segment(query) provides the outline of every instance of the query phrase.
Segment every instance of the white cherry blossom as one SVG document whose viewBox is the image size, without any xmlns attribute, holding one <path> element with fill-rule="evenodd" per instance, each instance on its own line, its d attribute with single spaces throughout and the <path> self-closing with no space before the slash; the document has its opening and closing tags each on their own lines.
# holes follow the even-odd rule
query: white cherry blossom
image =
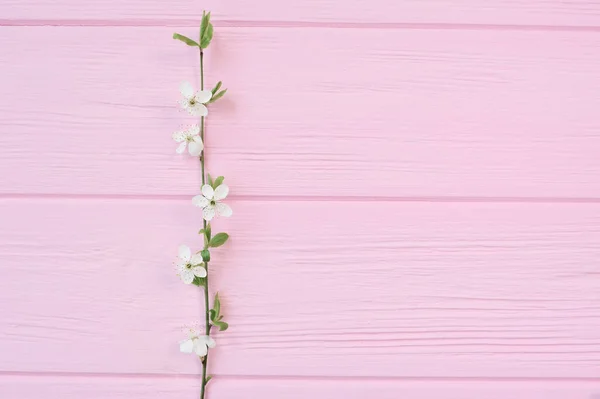
<svg viewBox="0 0 600 399">
<path fill-rule="evenodd" d="M 182 108 L 194 116 L 207 116 L 208 110 L 205 104 L 209 102 L 212 97 L 212 92 L 209 90 L 203 90 L 196 92 L 193 87 L 189 82 L 183 82 L 180 86 L 180 91 L 183 97 L 180 101 Z"/>
<path fill-rule="evenodd" d="M 193 204 L 203 209 L 203 218 L 207 221 L 211 221 L 215 215 L 227 217 L 232 216 L 232 209 L 227 205 L 221 202 L 219 202 L 227 197 L 229 190 L 228 186 L 224 184 L 219 185 L 215 190 L 209 184 L 203 185 L 201 190 L 202 194 L 195 196 L 192 200 Z"/>
<path fill-rule="evenodd" d="M 215 347 L 216 343 L 212 337 L 205 335 L 200 333 L 199 329 L 195 328 L 188 328 L 188 339 L 184 340 L 180 342 L 180 351 L 184 353 L 194 353 L 198 356 L 203 357 L 207 355 L 209 347 L 211 349 Z"/>
<path fill-rule="evenodd" d="M 199 136 L 200 128 L 198 125 L 193 125 L 188 128 L 180 131 L 175 132 L 172 137 L 175 142 L 180 143 L 176 151 L 176 152 L 180 154 L 184 152 L 187 145 L 189 154 L 193 156 L 198 156 L 202 153 L 203 149 L 203 143 L 201 137 Z"/>
<path fill-rule="evenodd" d="M 203 260 L 201 254 L 196 254 L 192 255 L 189 247 L 185 245 L 179 245 L 179 260 L 176 265 L 178 274 L 185 284 L 191 284 L 196 276 L 202 278 L 207 276 L 207 272 L 203 265 Z"/>
</svg>

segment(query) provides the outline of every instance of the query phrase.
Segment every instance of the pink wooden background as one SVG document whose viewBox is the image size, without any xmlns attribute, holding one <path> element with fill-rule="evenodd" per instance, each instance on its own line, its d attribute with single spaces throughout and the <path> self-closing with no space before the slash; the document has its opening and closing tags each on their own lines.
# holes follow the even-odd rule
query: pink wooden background
<svg viewBox="0 0 600 399">
<path fill-rule="evenodd" d="M 181 325 L 200 318 L 200 292 L 179 282 L 170 266 L 178 244 L 198 241 L 199 212 L 190 203 L 200 181 L 197 163 L 175 155 L 170 133 L 186 118 L 174 108 L 181 79 L 196 81 L 197 53 L 171 40 L 173 31 L 194 36 L 202 9 L 212 9 L 217 33 L 207 57 L 208 83 L 222 78 L 231 93 L 214 107 L 208 124 L 209 171 L 228 177 L 235 217 L 216 224 L 233 235 L 227 251 L 215 250 L 214 287 L 221 290 L 230 330 L 217 336 L 209 398 L 330 399 L 600 399 L 600 2 L 593 0 L 204 0 L 1 0 L 0 5 L 0 149 L 0 399 L 196 399 L 199 363 L 177 352 Z"/>
</svg>

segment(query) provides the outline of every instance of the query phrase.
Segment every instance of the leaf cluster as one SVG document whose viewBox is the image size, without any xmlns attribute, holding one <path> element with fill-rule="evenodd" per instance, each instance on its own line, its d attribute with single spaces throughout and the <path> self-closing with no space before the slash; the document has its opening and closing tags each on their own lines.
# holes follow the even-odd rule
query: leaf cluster
<svg viewBox="0 0 600 399">
<path fill-rule="evenodd" d="M 216 294 L 213 303 L 213 307 L 210 311 L 210 320 L 211 324 L 217 327 L 221 331 L 225 331 L 229 327 L 228 323 L 222 321 L 223 317 L 220 312 L 221 312 L 221 305 L 218 292 Z"/>
<path fill-rule="evenodd" d="M 222 86 L 222 82 L 220 80 L 211 91 L 212 91 L 212 96 L 209 102 L 209 103 L 213 103 L 220 99 L 220 98 L 224 96 L 227 91 L 227 89 L 219 90 Z"/>
<path fill-rule="evenodd" d="M 214 248 L 222 246 L 229 238 L 229 234 L 222 232 L 223 233 L 218 233 L 214 236 L 212 236 L 211 228 L 210 224 L 207 224 L 206 228 L 199 231 L 199 234 L 202 234 L 204 237 L 204 241 L 205 249 L 201 253 L 202 257 L 205 262 L 210 262 L 210 254 L 207 248 Z"/>
<path fill-rule="evenodd" d="M 210 20 L 210 12 L 206 13 L 204 10 L 203 14 L 200 27 L 199 41 L 198 42 L 178 33 L 173 33 L 173 39 L 179 40 L 188 45 L 194 47 L 198 47 L 201 49 L 206 49 L 210 44 L 213 37 L 213 26 Z"/>
</svg>

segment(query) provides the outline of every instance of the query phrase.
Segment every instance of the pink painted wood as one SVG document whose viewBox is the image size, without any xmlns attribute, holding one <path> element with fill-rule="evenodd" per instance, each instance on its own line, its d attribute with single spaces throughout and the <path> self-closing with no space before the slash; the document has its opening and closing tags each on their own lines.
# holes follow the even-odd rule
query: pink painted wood
<svg viewBox="0 0 600 399">
<path fill-rule="evenodd" d="M 235 218 L 214 225 L 233 234 L 228 250 L 215 250 L 214 288 L 220 290 L 230 330 L 217 336 L 209 398 L 422 399 L 600 399 L 599 265 L 600 253 L 600 100 L 600 3 L 592 0 L 412 0 L 196 1 L 122 0 L 118 1 L 6 0 L 0 4 L 0 131 L 0 221 L 0 399 L 181 399 L 198 397 L 198 362 L 177 352 L 181 324 L 201 318 L 199 291 L 178 282 L 171 265 L 177 244 L 198 242 L 199 213 L 188 202 L 198 189 L 199 173 L 195 160 L 175 156 L 170 134 L 180 123 L 191 120 L 175 110 L 179 80 L 196 80 L 197 54 L 171 41 L 172 31 L 195 35 L 198 11 L 211 8 L 219 29 L 208 56 L 208 83 L 222 78 L 231 93 L 210 111 L 207 142 L 209 171 L 228 176 Z"/>
<path fill-rule="evenodd" d="M 562 381 L 541 382 L 537 381 L 504 382 L 424 381 L 398 381 L 390 380 L 376 381 L 370 380 L 360 381 L 343 379 L 330 381 L 325 380 L 317 381 L 312 380 L 284 379 L 260 380 L 216 377 L 210 384 L 209 390 L 211 397 L 223 399 L 239 399 L 240 397 L 301 399 L 312 398 L 345 399 L 360 399 L 371 396 L 383 399 L 396 399 L 400 396 L 406 399 L 438 398 L 453 399 L 504 399 L 508 398 L 523 399 L 597 399 L 600 395 L 600 383 L 587 381 L 566 382 Z M 31 377 L 22 375 L 20 376 L 0 377 L 0 397 L 10 399 L 38 399 L 41 391 L 49 398 L 124 399 L 143 399 L 154 398 L 167 399 L 196 398 L 198 391 L 197 377 L 189 376 L 167 378 L 154 376 L 134 377 L 81 377 L 75 380 L 68 376 Z"/>
<path fill-rule="evenodd" d="M 234 94 L 213 109 L 208 129 L 209 169 L 228 176 L 233 195 L 404 197 L 530 197 L 573 198 L 600 197 L 600 122 L 598 118 L 600 83 L 600 36 L 583 32 L 461 31 L 450 30 L 288 29 L 223 28 L 208 58 L 209 83 L 220 77 Z M 106 28 L 6 27 L 0 41 L 7 57 L 0 64 L 0 75 L 7 77 L 0 103 L 2 129 L 21 133 L 0 136 L 3 153 L 0 169 L 20 171 L 5 175 L 0 192 L 38 194 L 195 195 L 199 177 L 194 159 L 173 157 L 175 145 L 170 136 L 182 121 L 191 121 L 175 109 L 180 79 L 195 79 L 196 53 L 175 44 L 169 35 L 176 30 L 192 35 L 193 28 Z M 44 104 L 34 112 L 20 104 Z M 35 62 L 40 57 L 45 60 L 43 68 Z"/>
<path fill-rule="evenodd" d="M 400 23 L 413 24 L 426 23 L 479 24 L 596 26 L 600 26 L 600 4 L 593 0 L 406 0 L 399 1 L 393 0 L 318 0 L 284 1 L 263 0 L 257 1 L 231 0 L 227 1 L 215 0 L 172 0 L 167 2 L 160 0 L 88 0 L 83 7 L 78 0 L 2 0 L 1 18 L 8 21 L 23 21 L 29 23 L 51 19 L 63 24 L 70 24 L 80 20 L 95 24 L 105 24 L 107 20 L 112 23 L 131 23 L 142 24 L 187 22 L 196 26 L 194 15 L 203 9 L 212 10 L 217 21 L 259 25 L 271 22 L 285 26 L 295 22 L 338 23 Z"/>
<path fill-rule="evenodd" d="M 215 250 L 213 287 L 221 292 L 227 318 L 235 328 L 217 336 L 220 348 L 213 358 L 213 372 L 218 375 L 422 377 L 589 377 L 599 376 L 600 323 L 596 315 L 600 302 L 596 277 L 600 252 L 600 204 L 531 204 L 257 201 L 234 201 L 235 219 L 217 222 L 214 231 L 228 230 L 233 238 L 227 251 Z M 185 200 L 3 200 L 0 217 L 13 228 L 0 236 L 0 263 L 5 274 L 0 291 L 0 302 L 13 304 L 13 310 L 0 319 L 0 368 L 31 372 L 148 373 L 198 373 L 198 362 L 176 352 L 182 324 L 199 318 L 200 292 L 192 287 L 182 287 L 171 266 L 178 244 L 198 242 L 196 231 L 198 212 Z"/>
</svg>

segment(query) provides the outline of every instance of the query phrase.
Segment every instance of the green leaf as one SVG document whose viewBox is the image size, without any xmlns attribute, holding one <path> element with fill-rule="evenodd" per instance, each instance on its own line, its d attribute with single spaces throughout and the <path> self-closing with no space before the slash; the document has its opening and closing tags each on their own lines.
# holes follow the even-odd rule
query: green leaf
<svg viewBox="0 0 600 399">
<path fill-rule="evenodd" d="M 220 176 L 216 178 L 213 183 L 213 188 L 215 188 L 215 189 L 220 185 L 222 184 L 224 180 L 224 176 Z"/>
<path fill-rule="evenodd" d="M 216 321 L 218 322 L 214 322 L 214 325 L 219 328 L 220 331 L 224 331 L 228 329 L 229 326 L 228 323 L 227 323 L 223 321 Z"/>
<path fill-rule="evenodd" d="M 205 236 L 206 236 L 208 243 L 211 239 L 211 226 L 209 222 L 206 226 Z"/>
<path fill-rule="evenodd" d="M 228 323 L 222 321 L 223 317 L 220 313 L 221 309 L 221 304 L 218 292 L 215 295 L 213 303 L 213 309 L 209 310 L 211 324 L 219 328 L 220 331 L 225 331 L 229 327 Z"/>
<path fill-rule="evenodd" d="M 217 94 L 213 96 L 209 102 L 210 103 L 216 102 L 218 100 L 222 97 L 224 96 L 224 95 L 227 91 L 227 89 L 224 89 Z"/>
<path fill-rule="evenodd" d="M 198 47 L 199 45 L 197 42 L 185 36 L 176 33 L 173 34 L 173 39 L 179 40 L 183 42 L 189 46 L 193 46 Z"/>
<path fill-rule="evenodd" d="M 202 234 L 204 239 L 204 244 L 205 248 L 209 246 L 208 245 L 209 239 L 207 237 L 207 233 L 206 229 L 202 229 L 200 230 L 199 230 L 198 234 Z"/>
<path fill-rule="evenodd" d="M 210 20 L 211 13 L 203 12 L 203 15 L 200 28 L 200 47 L 203 49 L 208 47 L 212 39 L 213 35 L 213 26 Z"/>
<path fill-rule="evenodd" d="M 205 249 L 201 251 L 201 255 L 204 262 L 209 262 L 210 260 L 210 252 L 206 249 Z"/>
<path fill-rule="evenodd" d="M 217 233 L 209 242 L 209 247 L 218 247 L 222 245 L 228 240 L 229 236 L 227 233 Z"/>
<path fill-rule="evenodd" d="M 193 281 L 192 283 L 197 286 L 205 286 L 205 278 L 202 278 L 195 276 Z"/>
<path fill-rule="evenodd" d="M 199 233 L 204 235 L 204 243 L 205 249 L 207 249 L 209 245 L 209 243 L 211 239 L 211 225 L 208 223 L 207 222 L 206 228 L 200 230 Z"/>
<path fill-rule="evenodd" d="M 213 185 L 213 180 L 210 174 L 207 174 L 206 183 L 211 186 Z"/>
<path fill-rule="evenodd" d="M 211 91 L 213 96 L 214 96 L 215 93 L 219 90 L 222 85 L 222 83 L 220 80 Z"/>
<path fill-rule="evenodd" d="M 209 46 L 213 36 L 213 24 L 209 23 L 205 33 L 202 37 L 201 39 L 200 46 L 202 49 L 206 49 Z"/>
<path fill-rule="evenodd" d="M 199 37 L 199 40 L 202 41 L 202 39 L 206 33 L 207 30 L 210 23 L 210 11 L 207 15 L 206 11 L 203 11 L 203 15 L 201 21 Z"/>
<path fill-rule="evenodd" d="M 215 295 L 214 299 L 213 308 L 215 310 L 217 318 L 221 315 L 220 314 L 221 305 L 218 292 Z"/>
</svg>

